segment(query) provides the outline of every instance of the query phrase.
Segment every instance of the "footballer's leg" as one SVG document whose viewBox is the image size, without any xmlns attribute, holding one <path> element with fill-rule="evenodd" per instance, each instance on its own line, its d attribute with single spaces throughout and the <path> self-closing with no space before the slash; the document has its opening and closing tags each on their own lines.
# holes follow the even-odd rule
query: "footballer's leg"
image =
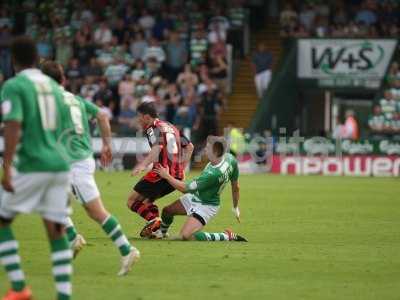
<svg viewBox="0 0 400 300">
<path fill-rule="evenodd" d="M 201 230 L 204 226 L 199 220 L 199 219 L 193 216 L 189 216 L 187 219 L 180 232 L 180 237 L 184 240 L 195 240 L 195 234 Z"/>
<path fill-rule="evenodd" d="M 70 245 L 73 251 L 73 257 L 76 258 L 76 257 L 86 244 L 87 244 L 86 241 L 82 235 L 78 233 L 73 223 L 72 218 L 68 217 L 65 222 L 66 232 L 67 238 Z"/>
<path fill-rule="evenodd" d="M 52 271 L 55 281 L 56 285 L 57 297 L 58 300 L 67 300 L 71 298 L 72 290 L 71 278 L 72 272 L 72 257 L 73 255 L 65 233 L 64 225 L 51 221 L 44 219 L 45 228 L 46 227 L 51 249 Z"/>
<path fill-rule="evenodd" d="M 167 233 L 169 228 L 173 222 L 174 218 L 174 216 L 179 215 L 186 215 L 187 213 L 185 209 L 180 200 L 178 200 L 163 208 L 161 216 L 161 221 L 160 230 L 154 233 L 155 237 L 158 238 L 167 237 Z"/>
<path fill-rule="evenodd" d="M 141 231 L 140 234 L 141 237 L 152 237 L 153 233 L 157 231 L 160 227 L 161 223 L 161 219 L 159 217 L 159 210 L 157 206 L 154 201 L 169 194 L 175 190 L 166 180 L 162 179 L 158 181 L 154 182 L 150 182 L 144 179 L 142 179 L 135 185 L 134 190 L 131 194 L 128 200 L 128 207 L 133 211 L 137 213 L 144 218 L 147 222 Z"/>
<path fill-rule="evenodd" d="M 18 252 L 18 243 L 15 238 L 12 231 L 11 227 L 12 219 L 4 218 L 0 217 L 0 263 L 4 268 L 11 284 L 11 288 L 8 292 L 3 299 L 13 299 L 30 300 L 32 296 L 30 289 L 26 286 L 25 279 L 25 275 L 21 268 L 21 259 Z"/>
<path fill-rule="evenodd" d="M 121 269 L 118 275 L 126 275 L 131 269 L 133 264 L 139 259 L 140 255 L 139 251 L 130 244 L 126 236 L 122 231 L 120 224 L 117 219 L 106 210 L 100 197 L 100 193 L 94 178 L 94 171 L 95 167 L 94 160 L 91 158 L 86 160 L 80 161 L 73 165 L 72 173 L 73 187 L 76 195 L 84 207 L 88 215 L 102 227 L 103 231 L 107 234 L 119 251 L 122 258 Z"/>
<path fill-rule="evenodd" d="M 98 223 L 100 224 L 103 230 L 110 238 L 118 249 L 120 253 L 122 258 L 121 263 L 121 271 L 117 274 L 121 276 L 127 274 L 131 269 L 133 265 L 140 257 L 140 252 L 134 247 L 130 244 L 126 236 L 122 231 L 121 226 L 116 217 L 110 214 L 105 208 L 100 197 L 95 199 L 87 202 L 84 206 L 89 216 Z"/>
</svg>

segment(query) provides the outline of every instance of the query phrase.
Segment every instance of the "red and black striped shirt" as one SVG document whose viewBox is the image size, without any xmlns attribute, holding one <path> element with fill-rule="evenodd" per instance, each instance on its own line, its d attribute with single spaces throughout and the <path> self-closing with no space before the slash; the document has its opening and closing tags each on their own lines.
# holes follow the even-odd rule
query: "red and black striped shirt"
<svg viewBox="0 0 400 300">
<path fill-rule="evenodd" d="M 160 146 L 159 162 L 153 164 L 153 169 L 144 176 L 144 179 L 151 182 L 155 182 L 161 179 L 154 171 L 154 167 L 160 164 L 164 167 L 168 167 L 170 175 L 177 179 L 183 179 L 184 175 L 184 162 L 182 153 L 182 149 L 186 147 L 190 142 L 187 138 L 180 134 L 179 130 L 174 126 L 168 122 L 156 119 L 153 124 L 146 129 L 145 133 L 151 148 L 156 145 Z"/>
</svg>

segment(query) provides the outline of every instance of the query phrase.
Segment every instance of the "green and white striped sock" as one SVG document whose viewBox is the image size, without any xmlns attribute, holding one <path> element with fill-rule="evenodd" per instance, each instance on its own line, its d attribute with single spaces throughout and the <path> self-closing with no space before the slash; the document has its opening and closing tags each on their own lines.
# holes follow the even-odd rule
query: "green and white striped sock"
<svg viewBox="0 0 400 300">
<path fill-rule="evenodd" d="M 119 250 L 121 255 L 125 256 L 129 254 L 131 249 L 131 246 L 128 240 L 121 230 L 121 227 L 118 221 L 114 216 L 110 215 L 109 217 L 105 219 L 102 225 L 102 227 L 106 234 L 111 238 L 113 242 Z"/>
<path fill-rule="evenodd" d="M 228 234 L 224 233 L 216 233 L 200 232 L 200 231 L 193 234 L 195 240 L 200 241 L 229 241 L 229 237 Z"/>
<path fill-rule="evenodd" d="M 57 296 L 57 300 L 68 300 L 71 298 L 72 290 L 71 278 L 72 272 L 72 262 L 71 264 L 73 254 L 66 237 L 65 236 L 59 239 L 50 241 L 51 247 L 51 257 L 53 266 L 52 270 L 56 285 Z"/>
<path fill-rule="evenodd" d="M 10 227 L 0 228 L 0 262 L 2 266 L 4 266 L 11 284 L 12 289 L 15 291 L 22 291 L 25 287 L 25 277 L 24 273 L 21 268 L 20 264 L 21 260 L 18 251 L 18 243 L 15 239 L 13 235 L 12 231 Z"/>
<path fill-rule="evenodd" d="M 75 227 L 73 223 L 71 218 L 68 217 L 67 219 L 66 226 L 66 232 L 68 240 L 71 244 L 74 241 L 77 236 L 77 232 Z"/>
</svg>

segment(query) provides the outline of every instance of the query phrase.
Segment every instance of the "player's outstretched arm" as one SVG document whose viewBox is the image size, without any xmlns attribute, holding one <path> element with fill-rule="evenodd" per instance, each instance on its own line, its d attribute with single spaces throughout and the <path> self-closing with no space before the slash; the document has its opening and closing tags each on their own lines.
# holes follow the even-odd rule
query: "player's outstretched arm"
<svg viewBox="0 0 400 300">
<path fill-rule="evenodd" d="M 103 112 L 99 111 L 96 116 L 99 126 L 102 139 L 101 161 L 102 165 L 106 166 L 110 164 L 112 160 L 112 151 L 111 138 L 112 134 L 111 132 L 111 128 L 108 116 Z"/>
<path fill-rule="evenodd" d="M 232 194 L 233 208 L 232 210 L 235 215 L 235 216 L 239 223 L 240 223 L 240 212 L 239 207 L 240 191 L 239 182 L 237 181 L 232 181 L 231 184 L 232 190 Z"/>
<path fill-rule="evenodd" d="M 132 176 L 134 176 L 138 175 L 147 168 L 150 164 L 158 161 L 159 156 L 161 149 L 159 145 L 155 145 L 151 148 L 150 152 L 143 161 L 142 161 L 135 166 L 132 172 Z"/>
<path fill-rule="evenodd" d="M 3 158 L 3 172 L 2 185 L 4 189 L 9 192 L 15 192 L 11 182 L 11 173 L 13 158 L 16 151 L 16 148 L 19 142 L 20 138 L 21 123 L 18 121 L 6 121 L 4 128 L 4 138 L 5 142 Z"/>
<path fill-rule="evenodd" d="M 186 191 L 186 185 L 184 181 L 179 180 L 175 178 L 170 175 L 168 169 L 165 168 L 160 165 L 155 168 L 155 172 L 161 177 L 168 181 L 173 187 L 183 193 L 187 192 Z"/>
</svg>

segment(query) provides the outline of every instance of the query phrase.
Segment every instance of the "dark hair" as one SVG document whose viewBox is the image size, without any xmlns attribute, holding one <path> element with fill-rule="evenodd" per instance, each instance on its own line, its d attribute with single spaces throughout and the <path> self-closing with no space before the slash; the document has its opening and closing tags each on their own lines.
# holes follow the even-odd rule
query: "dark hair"
<svg viewBox="0 0 400 300">
<path fill-rule="evenodd" d="M 60 84 L 62 83 L 63 79 L 63 73 L 61 65 L 55 61 L 47 60 L 48 61 L 44 61 L 41 65 L 41 68 L 42 72 L 50 77 Z"/>
<path fill-rule="evenodd" d="M 158 116 L 156 109 L 153 103 L 151 102 L 142 102 L 137 108 L 137 112 L 142 114 L 144 115 L 148 115 L 153 118 L 157 118 Z"/>
<path fill-rule="evenodd" d="M 225 146 L 223 142 L 218 140 L 215 140 L 213 146 L 213 151 L 218 158 L 222 157 L 224 155 L 225 151 Z"/>
<path fill-rule="evenodd" d="M 11 44 L 11 51 L 15 64 L 21 67 L 32 67 L 37 63 L 38 59 L 38 55 L 36 45 L 34 41 L 31 37 L 27 36 L 19 36 L 14 38 Z"/>
</svg>

